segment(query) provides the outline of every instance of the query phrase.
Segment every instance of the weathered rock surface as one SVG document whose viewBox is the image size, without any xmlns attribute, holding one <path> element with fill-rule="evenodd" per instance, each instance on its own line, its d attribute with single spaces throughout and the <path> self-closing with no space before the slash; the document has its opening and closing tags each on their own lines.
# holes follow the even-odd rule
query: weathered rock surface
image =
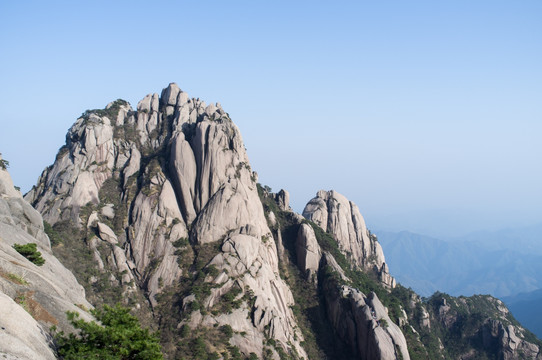
<svg viewBox="0 0 542 360">
<path fill-rule="evenodd" d="M 293 304 L 292 294 L 279 275 L 277 252 L 257 191 L 256 174 L 252 172 L 239 130 L 219 104 L 207 105 L 198 99 L 192 99 L 175 84 L 170 84 L 160 95 L 148 95 L 140 101 L 135 112 L 126 102 L 119 100 L 108 105 L 104 110 L 88 111 L 72 126 L 54 164 L 44 171 L 36 187 L 26 196 L 51 224 L 68 219 L 94 231 L 109 247 L 108 254 L 94 241 L 87 240 L 92 248 L 97 267 L 111 273 L 113 283 L 118 282 L 126 293 L 142 291 L 154 308 L 158 305 L 157 295 L 170 286 L 176 286 L 182 277 L 194 277 L 190 256 L 198 257 L 200 248 L 217 243 L 221 245 L 215 256 L 203 267 L 213 266 L 219 273 L 219 279 L 205 279 L 215 284 L 210 296 L 200 301 L 204 307 L 199 316 L 192 312 L 189 322 L 183 322 L 195 328 L 217 324 L 230 325 L 234 331 L 246 333 L 248 337 L 234 336 L 230 342 L 248 356 L 252 351 L 261 357 L 268 338 L 275 339 L 278 347 L 306 358 L 306 354 L 300 344 L 303 338 L 290 308 Z M 230 314 L 213 314 L 209 311 L 234 286 L 242 290 L 245 304 Z M 288 207 L 288 196 L 286 192 L 282 196 L 284 206 Z M 115 191 L 122 196 L 116 201 L 111 200 Z M 271 348 L 274 358 L 279 355 Z"/>
<path fill-rule="evenodd" d="M 360 269 L 365 270 L 373 271 L 378 274 L 382 283 L 392 289 L 395 285 L 395 279 L 389 274 L 389 270 L 385 262 L 385 258 L 382 249 L 375 236 L 370 233 L 366 227 L 365 222 L 356 205 L 345 197 L 334 190 L 326 191 L 321 190 L 317 194 L 317 196 L 309 201 L 303 212 L 303 216 L 319 225 L 323 230 L 333 235 L 343 253 L 353 261 Z"/>
<path fill-rule="evenodd" d="M 333 289 L 329 289 L 326 302 L 331 322 L 339 335 L 361 359 L 383 359 L 387 360 L 404 359 L 410 359 L 405 337 L 397 325 L 392 322 L 387 313 L 386 309 L 375 294 L 371 293 L 367 296 L 356 289 L 346 286 L 342 286 L 341 291 L 337 292 Z"/>
<path fill-rule="evenodd" d="M 43 221 L 39 213 L 28 204 L 14 188 L 8 171 L 0 169 L 0 336 L 0 356 L 13 359 L 51 359 L 55 358 L 49 333 L 50 326 L 55 325 L 61 330 L 69 331 L 72 329 L 66 318 L 66 311 L 77 311 L 87 320 L 91 319 L 90 315 L 82 309 L 93 307 L 86 301 L 84 291 L 71 272 L 64 267 L 51 252 L 49 240 L 43 229 Z M 42 266 L 37 266 L 17 252 L 12 246 L 16 244 L 22 245 L 35 242 L 45 262 Z"/>
<path fill-rule="evenodd" d="M 316 276 L 319 269 L 320 262 L 322 255 L 322 253 L 315 236 L 314 231 L 310 225 L 306 224 L 301 224 L 297 236 L 296 244 L 297 260 L 297 264 L 302 271 L 306 274 L 307 279 L 313 282 L 317 282 L 317 278 Z"/>
<path fill-rule="evenodd" d="M 325 304 L 329 320 L 339 338 L 347 345 L 355 356 L 364 359 L 410 359 L 407 343 L 404 335 L 399 326 L 392 321 L 388 314 L 388 310 L 380 301 L 375 293 L 371 292 L 367 296 L 356 288 L 346 285 L 351 282 L 333 256 L 326 251 L 320 265 L 322 273 L 327 268 L 322 278 L 322 294 L 325 299 Z M 329 276 L 330 272 L 336 276 Z"/>
<path fill-rule="evenodd" d="M 35 319 L 18 304 L 5 294 L 0 291 L 0 307 L 1 311 L 0 322 L 0 357 L 7 359 L 19 359 L 26 360 L 57 359 L 52 349 L 52 339 L 45 327 L 41 326 Z"/>
</svg>

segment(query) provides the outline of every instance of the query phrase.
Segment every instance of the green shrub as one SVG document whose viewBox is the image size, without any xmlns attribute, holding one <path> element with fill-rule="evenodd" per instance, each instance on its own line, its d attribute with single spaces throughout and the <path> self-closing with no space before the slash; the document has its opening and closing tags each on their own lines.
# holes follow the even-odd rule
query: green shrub
<svg viewBox="0 0 542 360">
<path fill-rule="evenodd" d="M 42 266 L 45 262 L 45 261 L 41 256 L 41 252 L 37 251 L 37 244 L 35 243 L 29 243 L 24 245 L 18 244 L 14 244 L 13 247 L 14 249 L 30 261 L 35 264 L 39 266 Z"/>
<path fill-rule="evenodd" d="M 18 284 L 21 285 L 28 285 L 29 283 L 22 276 L 12 273 L 8 273 L 7 276 L 7 278 L 13 282 Z"/>
<path fill-rule="evenodd" d="M 4 159 L 0 159 L 0 168 L 4 170 L 6 170 L 9 166 L 9 161 L 8 161 Z M 0 152 L 0 156 L 2 155 Z"/>
<path fill-rule="evenodd" d="M 173 246 L 177 248 L 182 247 L 188 246 L 189 245 L 189 241 L 188 238 L 184 237 L 182 238 L 180 238 L 174 242 L 173 241 Z M 177 220 L 176 218 L 175 220 Z"/>
<path fill-rule="evenodd" d="M 191 331 L 190 327 L 186 324 L 183 324 L 180 330 L 180 336 L 183 338 L 185 338 L 189 336 Z"/>
<path fill-rule="evenodd" d="M 220 327 L 220 331 L 226 336 L 228 340 L 232 337 L 233 333 L 233 330 L 231 326 L 226 324 Z"/>
<path fill-rule="evenodd" d="M 75 312 L 68 312 L 68 319 L 75 328 L 79 330 L 78 334 L 72 334 L 66 335 L 62 332 L 55 335 L 58 353 L 63 360 L 89 359 L 158 360 L 163 359 L 158 337 L 147 329 L 142 329 L 137 318 L 130 314 L 128 309 L 118 305 L 112 307 L 105 305 L 102 310 L 91 310 L 91 312 L 102 325 L 93 321 L 87 322 L 79 318 L 79 314 Z"/>
<path fill-rule="evenodd" d="M 47 234 L 50 240 L 51 244 L 51 246 L 55 246 L 60 244 L 62 241 L 62 239 L 59 233 L 55 230 L 53 228 L 48 222 L 44 221 L 43 220 L 45 234 L 46 233 Z"/>
</svg>

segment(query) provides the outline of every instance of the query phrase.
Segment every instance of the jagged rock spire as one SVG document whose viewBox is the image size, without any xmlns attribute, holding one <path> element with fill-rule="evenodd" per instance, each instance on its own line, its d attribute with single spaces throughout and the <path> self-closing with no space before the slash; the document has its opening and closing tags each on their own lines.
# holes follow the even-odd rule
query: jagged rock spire
<svg viewBox="0 0 542 360">
<path fill-rule="evenodd" d="M 367 228 L 364 220 L 356 204 L 355 204 L 339 193 L 333 190 L 328 191 L 320 190 L 315 197 L 308 202 L 303 212 L 303 216 L 319 225 L 323 230 L 333 235 L 337 242 L 342 252 L 348 257 L 361 269 L 375 271 L 379 276 L 383 284 L 391 288 L 395 286 L 395 281 L 389 272 L 381 245 L 378 242 L 376 236 L 372 235 Z"/>
<path fill-rule="evenodd" d="M 27 197 L 49 222 L 72 221 L 89 230 L 87 240 L 100 271 L 112 271 L 111 281 L 122 287 L 125 294 L 141 290 L 154 308 L 159 303 L 156 296 L 169 286 L 173 286 L 183 277 L 190 277 L 196 256 L 203 256 L 195 251 L 208 244 L 220 244 L 218 251 L 203 267 L 211 266 L 219 274 L 205 280 L 214 284 L 209 296 L 198 300 L 204 307 L 178 326 L 187 325 L 193 328 L 213 324 L 230 325 L 236 333 L 248 333 L 251 341 L 242 336 L 234 335 L 231 340 L 247 357 L 252 351 L 262 357 L 267 338 L 274 338 L 278 347 L 306 358 L 306 354 L 300 344 L 303 338 L 292 312 L 293 298 L 290 290 L 279 276 L 277 251 L 267 224 L 256 186 L 256 174 L 252 172 L 239 130 L 219 104 L 208 105 L 198 99 L 191 98 L 173 82 L 158 95 L 150 93 L 140 101 L 135 112 L 126 101 L 119 100 L 110 104 L 103 110 L 86 111 L 68 131 L 66 144 L 60 151 L 54 164 L 44 171 L 37 184 Z M 244 306 L 230 314 L 214 314 L 209 311 L 233 288 L 242 290 Z M 187 306 L 192 298 L 188 296 L 182 302 Z M 113 218 L 106 218 L 106 213 L 113 214 Z"/>
</svg>

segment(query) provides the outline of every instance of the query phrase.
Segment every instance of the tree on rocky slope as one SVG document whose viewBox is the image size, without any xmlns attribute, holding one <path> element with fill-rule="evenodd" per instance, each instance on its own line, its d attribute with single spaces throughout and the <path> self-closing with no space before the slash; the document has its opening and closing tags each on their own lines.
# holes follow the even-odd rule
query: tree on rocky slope
<svg viewBox="0 0 542 360">
<path fill-rule="evenodd" d="M 55 336 L 60 357 L 65 360 L 88 358 L 105 359 L 158 360 L 163 359 L 158 337 L 147 329 L 141 328 L 138 319 L 130 314 L 128 309 L 118 305 L 111 307 L 106 305 L 102 310 L 92 310 L 91 312 L 101 324 L 94 322 L 88 322 L 80 318 L 76 312 L 68 312 L 68 317 L 73 326 L 78 329 L 80 333 L 65 335 L 62 331 Z"/>
</svg>

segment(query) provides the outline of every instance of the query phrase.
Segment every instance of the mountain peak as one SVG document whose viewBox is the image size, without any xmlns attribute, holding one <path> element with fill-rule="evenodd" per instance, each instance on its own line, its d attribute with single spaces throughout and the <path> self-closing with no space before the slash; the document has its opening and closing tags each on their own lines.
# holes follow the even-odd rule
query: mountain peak
<svg viewBox="0 0 542 360">
<path fill-rule="evenodd" d="M 320 189 L 315 197 L 308 202 L 303 212 L 303 216 L 319 225 L 323 230 L 333 235 L 344 254 L 352 258 L 352 261 L 361 269 L 375 272 L 380 278 L 385 285 L 391 288 L 395 287 L 395 281 L 389 272 L 382 249 L 375 236 L 372 235 L 366 227 L 364 219 L 359 211 L 357 205 L 347 199 L 346 197 L 334 190 L 326 191 Z"/>
</svg>

